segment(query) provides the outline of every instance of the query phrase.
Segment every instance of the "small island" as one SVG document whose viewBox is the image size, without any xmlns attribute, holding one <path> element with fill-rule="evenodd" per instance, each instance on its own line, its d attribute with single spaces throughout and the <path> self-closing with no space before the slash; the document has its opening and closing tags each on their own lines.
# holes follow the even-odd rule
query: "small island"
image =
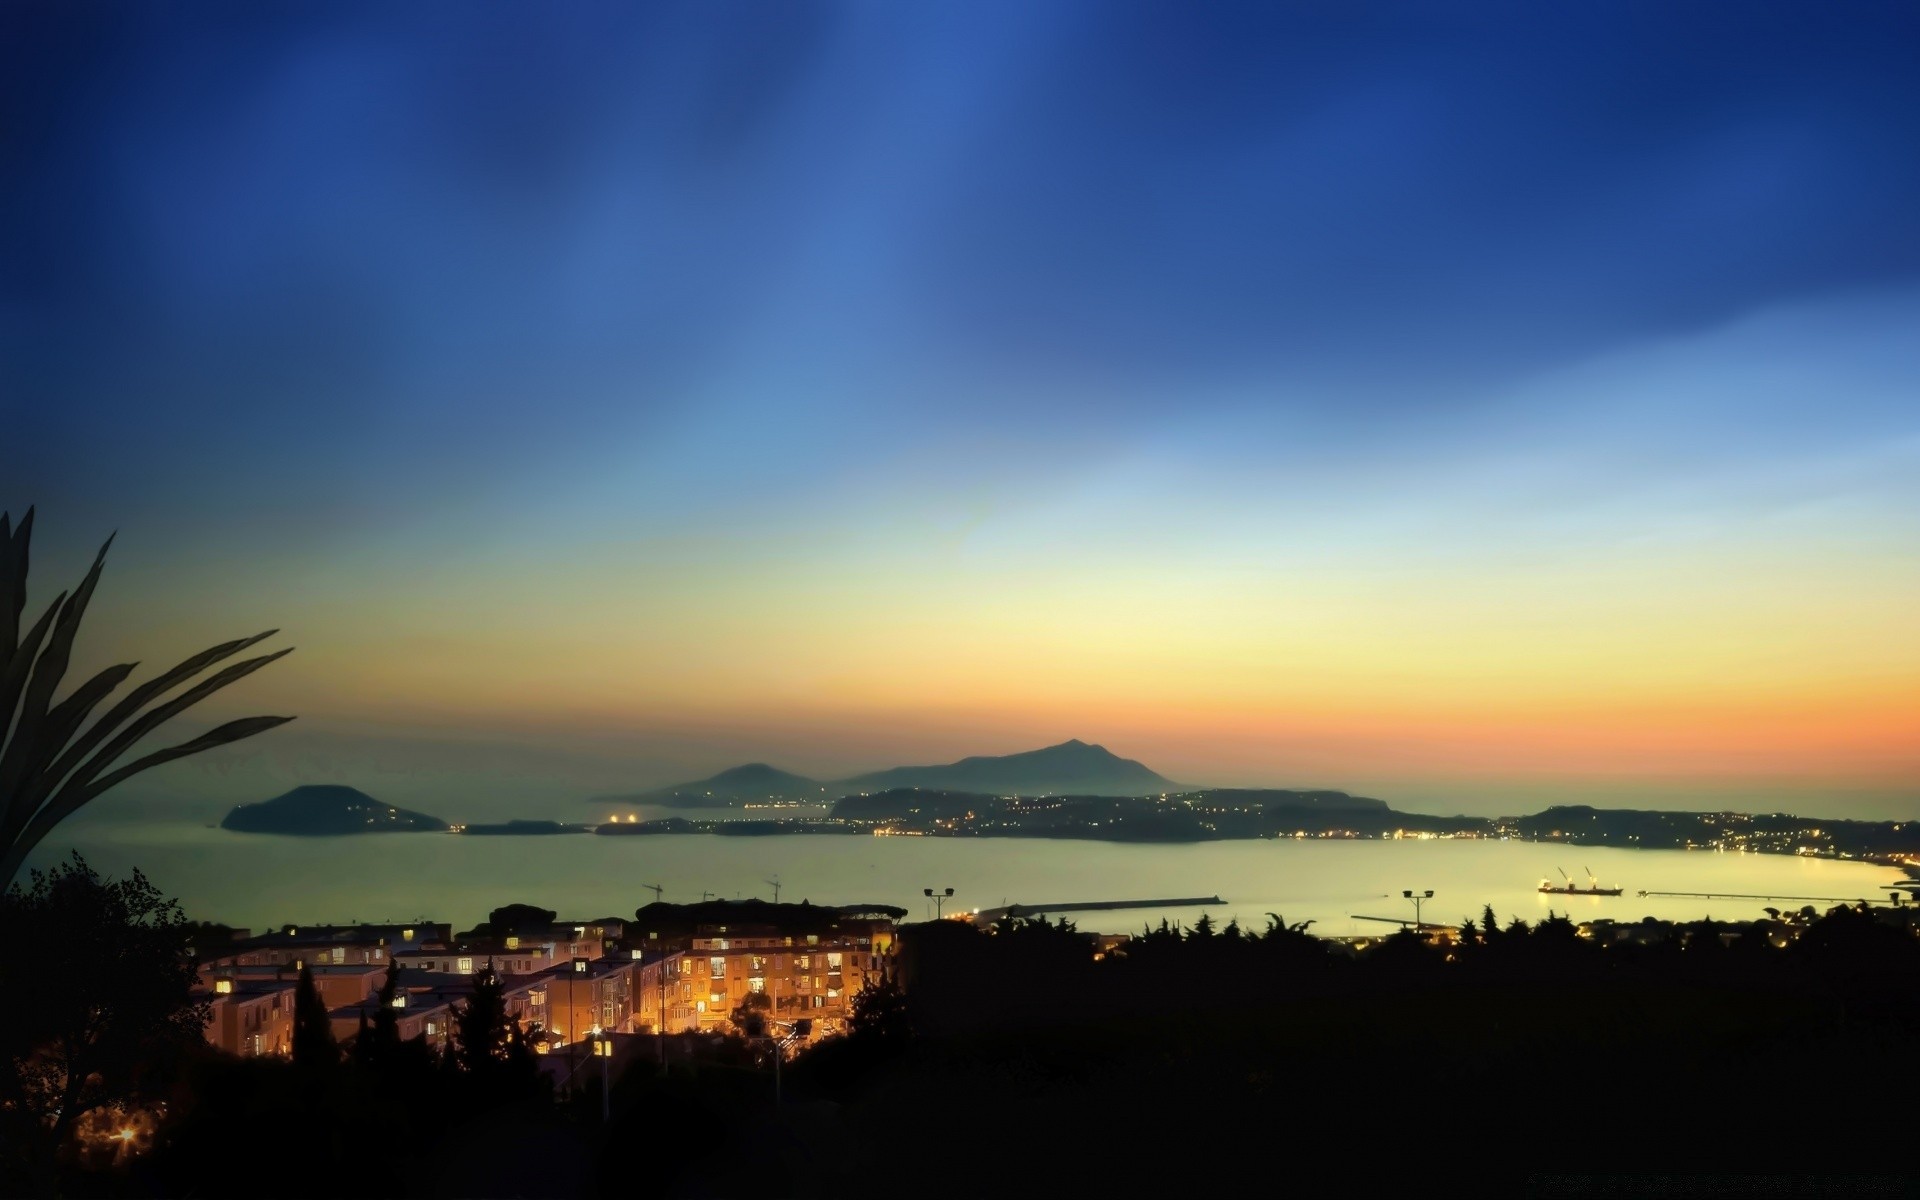
<svg viewBox="0 0 1920 1200">
<path fill-rule="evenodd" d="M 221 822 L 221 828 L 231 831 L 299 836 L 332 836 L 369 833 L 415 832 L 445 832 L 450 828 L 448 823 L 436 817 L 382 803 L 355 788 L 342 785 L 305 785 L 263 802 L 236 805 Z"/>
</svg>

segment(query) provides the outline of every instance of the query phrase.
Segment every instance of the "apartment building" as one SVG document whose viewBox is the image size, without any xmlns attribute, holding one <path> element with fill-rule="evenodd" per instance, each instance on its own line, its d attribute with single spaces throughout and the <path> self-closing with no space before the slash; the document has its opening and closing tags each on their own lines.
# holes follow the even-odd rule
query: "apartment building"
<svg viewBox="0 0 1920 1200">
<path fill-rule="evenodd" d="M 204 1034 L 210 1044 L 240 1057 L 290 1056 L 297 981 L 288 979 L 225 977 L 213 981 L 210 990 L 210 1007 Z"/>
</svg>

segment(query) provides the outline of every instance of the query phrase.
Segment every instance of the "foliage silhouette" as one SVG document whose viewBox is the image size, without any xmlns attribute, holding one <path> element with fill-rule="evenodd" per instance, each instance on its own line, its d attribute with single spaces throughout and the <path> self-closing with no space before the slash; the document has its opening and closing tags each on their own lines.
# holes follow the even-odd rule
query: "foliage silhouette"
<svg viewBox="0 0 1920 1200">
<path fill-rule="evenodd" d="M 191 929 L 174 902 L 165 898 L 137 871 L 123 880 L 101 880 L 78 854 L 46 872 L 32 870 L 27 887 L 13 886 L 0 899 L 0 940 L 32 973 L 8 988 L 7 1020 L 0 1021 L 5 1070 L 0 1072 L 0 1117 L 11 1127 L 2 1142 L 25 1151 L 37 1191 L 50 1191 L 56 1157 L 77 1120 L 98 1108 L 136 1101 L 152 1091 L 157 1065 L 202 1040 L 209 1005 L 192 994 L 196 974 L 187 951 Z"/>
<path fill-rule="evenodd" d="M 332 1031 L 327 1008 L 317 989 L 310 966 L 303 964 L 300 969 L 295 1001 L 292 1040 L 292 1055 L 296 1065 L 308 1070 L 327 1070 L 339 1065 L 340 1051 Z"/>
<path fill-rule="evenodd" d="M 15 879 L 28 854 L 58 823 L 110 788 L 152 767 L 249 737 L 290 721 L 291 717 L 252 717 L 228 722 L 185 742 L 149 753 L 115 769 L 108 769 L 146 735 L 200 701 L 288 653 L 291 648 L 245 660 L 222 669 L 168 700 L 160 698 L 214 665 L 278 632 L 273 630 L 218 645 L 189 658 L 134 689 L 82 732 L 92 711 L 130 677 L 137 663 L 111 665 L 73 688 L 64 700 L 54 704 L 84 615 L 100 576 L 112 538 L 102 545 L 87 575 L 71 593 L 61 593 L 23 636 L 19 630 L 25 607 L 33 513 L 30 507 L 16 529 L 7 514 L 0 514 L 0 731 L 7 735 L 0 757 L 0 887 Z"/>
</svg>

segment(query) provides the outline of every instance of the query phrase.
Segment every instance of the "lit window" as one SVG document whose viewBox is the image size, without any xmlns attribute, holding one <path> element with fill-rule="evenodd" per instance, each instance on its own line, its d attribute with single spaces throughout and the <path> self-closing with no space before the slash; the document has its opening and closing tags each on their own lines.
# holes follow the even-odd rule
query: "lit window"
<svg viewBox="0 0 1920 1200">
<path fill-rule="evenodd" d="M 828 967 L 829 971 L 839 971 L 842 967 L 842 954 L 839 952 L 833 952 L 828 954 Z"/>
<path fill-rule="evenodd" d="M 462 974 L 470 974 L 474 971 L 473 958 L 462 958 L 458 959 L 458 972 Z"/>
<path fill-rule="evenodd" d="M 761 977 L 753 977 L 749 979 L 749 990 L 754 993 L 763 993 L 765 990 L 765 980 Z"/>
<path fill-rule="evenodd" d="M 520 938 L 516 935 L 510 935 L 505 939 L 506 948 L 512 950 L 518 949 L 520 944 Z"/>
<path fill-rule="evenodd" d="M 428 1035 L 432 1035 L 436 1033 L 436 1024 L 432 1021 L 427 1021 L 425 1025 L 425 1031 Z"/>
<path fill-rule="evenodd" d="M 214 986 L 214 992 L 217 994 L 231 994 L 233 991 L 233 980 L 224 978 L 215 981 Z"/>
<path fill-rule="evenodd" d="M 816 934 L 809 934 L 807 937 L 807 943 L 810 945 L 817 945 L 819 940 L 818 935 Z"/>
<path fill-rule="evenodd" d="M 725 958 L 721 956 L 714 956 L 709 958 L 710 978 L 722 978 L 725 974 Z"/>
</svg>

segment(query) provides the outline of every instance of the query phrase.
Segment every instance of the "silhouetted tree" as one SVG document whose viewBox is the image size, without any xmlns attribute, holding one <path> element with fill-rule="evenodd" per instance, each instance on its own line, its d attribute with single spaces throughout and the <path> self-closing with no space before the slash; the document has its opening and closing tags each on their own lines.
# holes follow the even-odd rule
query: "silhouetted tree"
<svg viewBox="0 0 1920 1200">
<path fill-rule="evenodd" d="M 847 1024 L 849 1035 L 855 1039 L 893 1046 L 903 1043 L 912 1037 L 912 1026 L 906 994 L 897 981 L 890 975 L 885 977 L 871 976 L 853 999 Z"/>
<path fill-rule="evenodd" d="M 729 1018 L 736 1032 L 742 1036 L 751 1037 L 764 1036 L 767 1032 L 767 1015 L 772 1009 L 771 997 L 765 993 L 749 991 L 732 1011 Z"/>
<path fill-rule="evenodd" d="M 478 1078 L 489 1078 L 505 1057 L 513 1023 L 506 1009 L 504 987 L 490 958 L 485 967 L 474 976 L 472 993 L 456 1013 L 451 1047 L 453 1063 L 462 1071 Z"/>
<path fill-rule="evenodd" d="M 292 1053 L 295 1064 L 306 1069 L 329 1069 L 339 1063 L 339 1049 L 332 1032 L 327 1008 L 316 987 L 311 967 L 302 964 L 296 991 L 292 1045 Z"/>
<path fill-rule="evenodd" d="M 556 911 L 529 904 L 515 903 L 490 910 L 487 922 L 463 936 L 484 937 L 500 937 L 520 933 L 543 933 L 550 928 L 557 916 Z"/>
<path fill-rule="evenodd" d="M 131 675 L 137 664 L 112 665 L 69 690 L 65 698 L 55 703 L 82 619 L 102 571 L 111 538 L 101 548 L 89 572 L 73 593 L 61 593 L 23 636 L 19 630 L 26 600 L 30 542 L 34 513 L 30 507 L 16 530 L 7 514 L 0 514 L 0 735 L 6 740 L 0 755 L 0 887 L 14 880 L 30 851 L 62 820 L 115 785 L 151 767 L 240 740 L 289 721 L 292 717 L 255 717 L 229 722 L 184 743 L 149 753 L 113 770 L 108 769 L 136 743 L 177 714 L 290 651 L 284 650 L 230 665 L 167 701 L 146 707 L 216 663 L 270 636 L 275 630 L 219 645 L 192 657 L 138 687 L 81 733 L 91 712 Z"/>
<path fill-rule="evenodd" d="M 69 861 L 45 872 L 34 870 L 26 887 L 12 886 L 0 899 L 0 943 L 32 972 L 7 986 L 6 1017 L 0 1024 L 6 1070 L 0 1071 L 0 1117 L 16 1127 L 4 1142 L 27 1149 L 40 1190 L 51 1190 L 56 1155 L 77 1120 L 97 1108 L 137 1100 L 156 1062 L 202 1039 L 209 1005 L 193 996 L 196 973 L 187 952 L 190 929 L 176 903 L 163 897 L 138 871 L 119 881 L 100 879 L 76 852 Z"/>
<path fill-rule="evenodd" d="M 353 1046 L 353 1059 L 359 1065 L 383 1069 L 391 1067 L 399 1056 L 402 1046 L 399 1035 L 398 1014 L 393 1004 L 399 993 L 399 967 L 397 961 L 390 958 L 379 989 L 370 1027 L 363 1009 L 360 1031 Z"/>
</svg>

